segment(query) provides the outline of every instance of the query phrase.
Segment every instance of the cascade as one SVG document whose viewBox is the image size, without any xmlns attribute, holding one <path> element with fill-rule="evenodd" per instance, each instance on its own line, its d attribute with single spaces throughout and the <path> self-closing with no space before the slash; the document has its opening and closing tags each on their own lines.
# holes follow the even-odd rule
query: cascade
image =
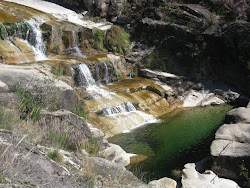
<svg viewBox="0 0 250 188">
<path fill-rule="evenodd" d="M 97 85 L 100 85 L 101 84 L 100 77 L 99 63 L 95 63 L 94 68 L 95 66 L 96 78 Z"/>
<path fill-rule="evenodd" d="M 80 85 L 83 86 L 87 87 L 88 88 L 92 86 L 95 86 L 96 84 L 94 78 L 93 78 L 91 73 L 87 65 L 85 64 L 79 64 L 79 68 L 80 72 L 79 73 Z"/>
<path fill-rule="evenodd" d="M 28 42 L 31 46 L 35 54 L 35 57 L 36 61 L 39 61 L 47 59 L 46 54 L 46 47 L 43 42 L 41 30 L 40 32 L 39 24 L 33 19 L 26 22 L 30 25 L 32 33 L 32 37 Z M 28 38 L 27 36 L 26 34 L 26 38 Z M 29 32 L 30 34 L 30 31 Z"/>
<path fill-rule="evenodd" d="M 76 36 L 75 31 L 72 31 L 73 41 L 74 42 L 73 45 L 72 49 L 74 50 L 76 56 L 79 57 L 84 58 L 85 56 L 85 54 L 84 56 L 78 46 L 78 41 Z"/>
<path fill-rule="evenodd" d="M 104 81 L 105 79 L 106 84 L 108 84 L 110 79 L 109 80 L 108 67 L 107 65 L 104 61 L 105 71 L 105 76 Z"/>
<path fill-rule="evenodd" d="M 133 104 L 129 101 L 124 103 L 123 103 L 119 105 L 109 108 L 106 108 L 96 113 L 99 115 L 102 116 L 109 116 L 111 115 L 124 113 L 129 112 L 136 111 L 136 109 Z"/>
</svg>

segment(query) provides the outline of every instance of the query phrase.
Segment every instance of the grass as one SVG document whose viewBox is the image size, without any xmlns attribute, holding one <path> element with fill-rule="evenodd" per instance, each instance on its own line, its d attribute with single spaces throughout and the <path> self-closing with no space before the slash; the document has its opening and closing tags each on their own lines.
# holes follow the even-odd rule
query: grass
<svg viewBox="0 0 250 188">
<path fill-rule="evenodd" d="M 11 131 L 13 130 L 15 125 L 18 121 L 19 118 L 18 117 L 15 113 L 10 111 L 6 111 L 6 109 L 4 107 L 0 106 L 0 129 L 5 129 Z"/>
<path fill-rule="evenodd" d="M 56 162 L 60 163 L 61 162 L 63 161 L 63 157 L 59 150 L 56 149 L 50 152 L 48 152 L 48 157 L 55 161 Z"/>
<path fill-rule="evenodd" d="M 17 104 L 17 108 L 20 112 L 21 114 L 21 118 L 26 118 L 28 117 L 34 121 L 38 121 L 41 117 L 41 113 L 40 112 L 41 110 L 44 106 L 43 101 L 38 99 L 35 99 L 35 97 L 33 97 L 31 92 L 24 89 L 19 86 L 16 85 L 12 87 L 11 90 L 17 94 L 19 98 L 19 100 Z"/>
</svg>

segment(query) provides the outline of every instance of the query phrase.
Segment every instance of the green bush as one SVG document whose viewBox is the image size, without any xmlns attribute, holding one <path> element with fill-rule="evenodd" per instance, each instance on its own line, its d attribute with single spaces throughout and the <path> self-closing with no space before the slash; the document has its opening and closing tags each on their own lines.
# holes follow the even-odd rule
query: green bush
<svg viewBox="0 0 250 188">
<path fill-rule="evenodd" d="M 121 54 L 125 54 L 130 51 L 129 50 L 130 43 L 129 38 L 129 34 L 123 29 L 117 26 L 113 26 L 113 27 L 105 32 L 106 31 L 98 30 L 94 35 L 95 47 L 98 49 L 102 50 L 105 49 L 111 52 L 119 53 Z"/>
</svg>

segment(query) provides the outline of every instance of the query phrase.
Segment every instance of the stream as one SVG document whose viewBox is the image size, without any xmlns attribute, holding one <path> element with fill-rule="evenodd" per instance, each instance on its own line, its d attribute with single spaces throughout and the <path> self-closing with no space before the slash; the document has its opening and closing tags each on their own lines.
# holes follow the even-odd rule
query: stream
<svg viewBox="0 0 250 188">
<path fill-rule="evenodd" d="M 138 128 L 128 133 L 120 134 L 109 138 L 109 142 L 120 145 L 126 152 L 147 156 L 146 159 L 140 162 L 134 163 L 127 167 L 130 170 L 136 175 L 143 176 L 143 181 L 149 181 L 164 177 L 171 177 L 176 179 L 174 173 L 177 170 L 181 170 L 186 163 L 199 161 L 210 155 L 210 145 L 214 137 L 215 130 L 222 124 L 226 113 L 233 107 L 226 105 L 222 106 L 216 106 L 200 107 L 189 109 L 185 109 L 172 112 L 161 117 L 161 122 L 146 125 Z"/>
</svg>

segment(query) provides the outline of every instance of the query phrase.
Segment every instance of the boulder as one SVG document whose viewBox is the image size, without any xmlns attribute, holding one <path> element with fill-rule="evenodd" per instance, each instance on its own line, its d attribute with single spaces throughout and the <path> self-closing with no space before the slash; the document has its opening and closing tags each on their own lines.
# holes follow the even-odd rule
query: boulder
<svg viewBox="0 0 250 188">
<path fill-rule="evenodd" d="M 149 184 L 150 188 L 176 188 L 177 186 L 177 184 L 175 180 L 165 177 L 163 178 L 162 178 L 158 180 L 154 180 L 150 182 L 149 182 L 148 186 Z"/>
<path fill-rule="evenodd" d="M 226 117 L 226 122 L 231 124 L 225 124 L 218 129 L 215 135 L 215 139 L 211 145 L 211 152 L 213 163 L 212 170 L 221 176 L 232 179 L 238 182 L 241 186 L 245 187 L 249 187 L 249 181 L 246 172 L 247 169 L 250 169 L 250 137 L 249 139 L 250 131 L 250 113 L 249 108 L 240 107 L 229 111 Z"/>
<path fill-rule="evenodd" d="M 7 170 L 9 167 L 8 173 L 1 174 L 3 181 L 3 187 L 18 187 L 22 188 L 27 187 L 46 187 L 51 188 L 55 187 L 68 188 L 88 187 L 92 179 L 83 174 L 82 175 L 71 172 L 66 168 L 62 165 L 55 162 L 46 156 L 41 153 L 35 146 L 31 144 L 21 137 L 17 137 L 9 133 L 4 132 L 0 132 L 0 140 L 1 146 L 8 152 L 4 153 L 9 156 L 3 160 L 1 164 L 4 169 L 0 170 Z"/>
<path fill-rule="evenodd" d="M 8 86 L 8 88 L 15 86 L 19 87 L 23 89 L 31 92 L 33 96 L 39 98 L 43 95 L 48 101 L 44 101 L 46 105 L 50 106 L 54 106 L 58 109 L 62 108 L 70 110 L 75 109 L 80 103 L 77 96 L 74 92 L 73 88 L 66 83 L 60 80 L 55 78 L 47 69 L 42 66 L 35 64 L 28 66 L 22 66 L 8 65 L 0 64 L 0 80 Z M 13 94 L 9 94 L 7 95 L 11 98 Z"/>
<path fill-rule="evenodd" d="M 144 188 L 148 187 L 147 185 L 134 176 L 131 172 L 127 170 L 122 166 L 105 159 L 97 157 L 84 157 L 83 162 L 84 169 L 83 170 L 84 173 L 90 174 L 94 177 L 97 177 L 102 183 L 103 187 L 127 187 L 140 188 Z"/>
<path fill-rule="evenodd" d="M 124 166 L 126 166 L 130 164 L 130 158 L 129 154 L 126 153 L 120 146 L 113 144 L 109 144 L 110 146 L 103 150 L 99 152 L 100 156 L 102 156 L 104 158 L 121 165 Z"/>
<path fill-rule="evenodd" d="M 42 119 L 48 124 L 52 123 L 50 122 L 52 121 L 56 121 L 61 127 L 62 128 L 66 130 L 77 130 L 83 133 L 85 137 L 91 137 L 91 131 L 88 125 L 84 119 L 69 111 L 61 109 L 62 110 L 54 111 L 56 112 L 51 112 L 43 110 L 41 113 L 42 115 Z"/>
<path fill-rule="evenodd" d="M 233 181 L 228 179 L 220 178 L 212 171 L 211 170 L 207 170 L 203 173 L 202 174 L 196 171 L 196 164 L 194 163 L 189 163 L 185 165 L 183 170 L 182 173 L 182 184 L 183 188 L 208 188 L 206 187 L 213 188 L 235 188 L 240 187 Z"/>
<path fill-rule="evenodd" d="M 226 123 L 250 123 L 250 108 L 240 107 L 241 108 L 237 108 L 232 110 L 228 112 L 225 120 Z"/>
</svg>

